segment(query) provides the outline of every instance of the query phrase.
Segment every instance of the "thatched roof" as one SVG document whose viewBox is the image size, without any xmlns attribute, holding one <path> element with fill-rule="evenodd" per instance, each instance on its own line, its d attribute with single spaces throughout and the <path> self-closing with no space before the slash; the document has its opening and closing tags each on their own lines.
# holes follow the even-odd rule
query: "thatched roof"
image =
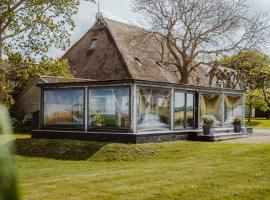
<svg viewBox="0 0 270 200">
<path fill-rule="evenodd" d="M 136 26 L 124 23 L 103 17 L 100 17 L 92 28 L 62 57 L 69 60 L 72 68 L 75 72 L 75 77 L 89 78 L 93 78 L 100 80 L 120 79 L 127 78 L 174 83 L 178 83 L 181 75 L 172 67 L 162 66 L 160 63 L 160 45 L 157 39 L 146 29 Z M 112 49 L 110 45 L 107 42 L 108 50 L 105 49 L 101 44 L 97 44 L 95 51 L 91 56 L 85 56 L 89 47 L 89 44 L 92 39 L 98 37 L 98 32 L 102 30 L 106 30 L 106 32 L 110 37 L 115 48 L 118 52 L 111 55 L 110 52 L 104 53 Z M 208 83 L 206 76 L 207 72 L 204 68 L 197 68 L 190 79 L 190 83 L 194 85 L 207 85 Z M 112 56 L 121 58 L 122 68 L 115 69 L 111 63 L 116 63 L 113 65 L 121 65 L 113 60 Z M 110 75 L 109 70 L 116 71 L 116 73 L 122 73 L 121 76 L 114 75 L 113 77 Z M 98 43 L 103 43 L 99 40 L 106 40 L 103 38 L 98 40 Z M 101 76 L 97 73 L 102 73 L 107 75 Z"/>
<path fill-rule="evenodd" d="M 73 78 L 63 77 L 46 76 L 45 76 L 41 76 L 37 78 L 38 83 L 60 83 L 75 82 L 93 81 L 96 81 L 92 79 Z"/>
</svg>

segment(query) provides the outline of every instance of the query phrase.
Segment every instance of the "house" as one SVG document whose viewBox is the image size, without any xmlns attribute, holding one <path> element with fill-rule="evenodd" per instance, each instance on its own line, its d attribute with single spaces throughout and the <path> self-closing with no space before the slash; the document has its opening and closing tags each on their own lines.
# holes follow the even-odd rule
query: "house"
<svg viewBox="0 0 270 200">
<path fill-rule="evenodd" d="M 81 81 L 84 79 L 72 78 L 60 77 L 42 76 L 38 76 L 28 84 L 28 85 L 19 95 L 15 97 L 15 103 L 10 110 L 13 116 L 19 116 L 19 117 L 23 116 L 27 117 L 32 116 L 32 114 L 40 110 L 40 99 L 41 91 L 39 87 L 36 85 L 39 83 L 47 83 L 68 82 L 72 82 Z"/>
<path fill-rule="evenodd" d="M 77 81 L 67 81 L 43 82 L 38 83 L 41 93 L 39 128 L 32 131 L 32 138 L 64 138 L 112 142 L 121 142 L 134 143 L 166 141 L 183 139 L 218 140 L 245 136 L 250 131 L 243 126 L 241 134 L 235 134 L 231 125 L 232 120 L 236 117 L 241 117 L 244 122 L 245 105 L 244 90 L 236 90 L 221 88 L 208 87 L 207 71 L 201 68 L 193 72 L 187 85 L 179 84 L 180 74 L 176 73 L 172 66 L 168 69 L 159 62 L 159 46 L 153 37 L 151 37 L 145 29 L 101 17 L 98 17 L 94 26 L 72 47 L 66 52 L 63 58 L 68 59 Z M 202 120 L 205 115 L 214 119 L 215 133 L 221 133 L 209 136 L 202 136 Z"/>
</svg>

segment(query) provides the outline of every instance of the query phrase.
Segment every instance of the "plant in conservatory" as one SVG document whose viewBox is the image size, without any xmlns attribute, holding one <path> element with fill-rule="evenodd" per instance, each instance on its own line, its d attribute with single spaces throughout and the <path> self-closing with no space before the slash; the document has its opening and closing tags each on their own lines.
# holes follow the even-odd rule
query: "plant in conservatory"
<svg viewBox="0 0 270 200">
<path fill-rule="evenodd" d="M 241 131 L 242 119 L 238 116 L 234 118 L 232 122 L 233 127 L 234 125 L 234 130 L 236 133 L 240 133 Z"/>
<path fill-rule="evenodd" d="M 204 117 L 203 120 L 203 131 L 204 135 L 209 135 L 214 124 L 214 120 L 213 119 L 208 117 Z"/>
<path fill-rule="evenodd" d="M 97 113 L 95 117 L 96 126 L 103 126 L 105 120 L 103 115 L 101 113 Z"/>
</svg>

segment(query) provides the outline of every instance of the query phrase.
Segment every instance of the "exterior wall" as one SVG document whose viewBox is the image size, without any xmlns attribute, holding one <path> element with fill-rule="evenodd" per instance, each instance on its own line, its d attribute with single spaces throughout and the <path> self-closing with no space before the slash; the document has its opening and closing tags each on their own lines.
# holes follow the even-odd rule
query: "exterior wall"
<svg viewBox="0 0 270 200">
<path fill-rule="evenodd" d="M 40 93 L 41 89 L 34 84 L 27 90 L 27 91 L 20 96 L 19 96 L 14 105 L 11 109 L 13 114 L 18 115 L 26 115 L 24 116 L 32 115 L 32 113 L 33 113 L 40 110 Z"/>
<path fill-rule="evenodd" d="M 127 71 L 126 66 L 115 44 L 113 39 L 110 34 L 107 28 L 103 26 L 94 26 L 90 31 L 69 50 L 63 57 L 63 59 L 67 59 L 70 63 L 71 69 L 74 73 L 75 77 L 88 79 L 101 80 L 118 80 L 130 78 L 130 77 Z M 93 39 L 97 39 L 95 48 L 91 50 L 89 47 Z"/>
<path fill-rule="evenodd" d="M 155 131 L 143 132 L 139 132 L 137 129 L 137 92 L 136 92 L 139 87 L 160 88 L 165 88 L 170 90 L 171 95 L 171 99 L 173 99 L 173 92 L 177 91 L 181 91 L 195 94 L 194 108 L 195 124 L 194 128 L 180 129 L 183 130 L 187 130 L 191 131 L 202 129 L 199 125 L 199 109 L 200 111 L 199 104 L 200 106 L 199 98 L 199 94 L 203 93 L 216 94 L 221 94 L 223 101 L 224 101 L 224 95 L 228 94 L 232 95 L 243 96 L 243 91 L 231 91 L 215 90 L 212 88 L 198 88 L 190 86 L 180 85 L 167 85 L 163 83 L 154 82 L 146 83 L 143 81 L 128 80 L 122 81 L 111 81 L 105 82 L 99 81 L 95 82 L 79 83 L 72 85 L 68 86 L 64 84 L 58 87 L 52 84 L 43 89 L 49 89 L 74 88 L 85 88 L 86 91 L 89 88 L 101 88 L 126 86 L 130 87 L 130 124 L 129 130 L 123 131 L 124 132 L 132 133 L 138 135 L 146 134 L 149 133 L 153 134 Z M 94 132 L 99 131 L 115 133 L 116 132 L 120 133 L 122 131 L 118 128 L 114 129 L 109 129 L 105 127 L 100 127 L 100 130 L 95 129 L 89 129 L 89 126 L 84 124 L 84 132 Z M 174 103 L 172 100 L 170 110 L 171 116 L 170 131 L 180 131 L 174 128 L 174 122 L 173 118 L 174 114 Z M 40 127 L 46 130 L 69 130 L 64 125 L 56 127 L 58 126 L 50 127 L 42 126 Z M 224 116 L 222 122 L 223 127 L 231 127 L 230 125 L 224 124 Z M 88 102 L 88 94 L 85 98 L 85 102 Z M 169 132 L 167 131 L 156 131 L 157 133 L 164 132 Z M 74 130 L 80 130 L 73 126 Z M 85 119 L 88 119 L 86 113 L 85 115 Z M 41 116 L 44 110 L 42 108 L 41 113 Z M 224 106 L 224 102 L 222 104 L 222 109 Z M 85 108 L 86 112 L 89 109 Z M 224 108 L 223 110 L 223 116 L 224 114 Z M 42 119 L 42 115 L 41 117 L 39 118 Z"/>
</svg>

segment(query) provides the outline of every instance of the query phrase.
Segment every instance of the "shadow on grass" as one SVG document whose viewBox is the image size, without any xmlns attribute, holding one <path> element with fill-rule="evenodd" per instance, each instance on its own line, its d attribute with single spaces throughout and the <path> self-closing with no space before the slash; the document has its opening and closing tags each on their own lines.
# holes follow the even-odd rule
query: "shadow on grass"
<svg viewBox="0 0 270 200">
<path fill-rule="evenodd" d="M 32 157 L 42 157 L 63 160 L 86 160 L 97 152 L 104 146 L 108 144 L 108 143 L 93 142 L 83 141 L 58 140 L 49 139 L 37 139 L 27 138 L 25 139 L 16 139 L 14 142 L 16 149 L 16 154 L 18 155 Z"/>
<path fill-rule="evenodd" d="M 18 138 L 14 142 L 16 149 L 16 154 L 18 155 L 30 157 L 39 157 L 55 159 L 60 160 L 73 160 L 82 161 L 86 160 L 107 162 L 120 161 L 126 161 L 143 160 L 151 158 L 154 156 L 158 155 L 160 151 L 157 145 L 145 144 L 138 144 L 140 145 L 130 144 L 109 143 L 101 142 L 82 141 L 70 140 L 43 139 L 22 138 Z"/>
</svg>

